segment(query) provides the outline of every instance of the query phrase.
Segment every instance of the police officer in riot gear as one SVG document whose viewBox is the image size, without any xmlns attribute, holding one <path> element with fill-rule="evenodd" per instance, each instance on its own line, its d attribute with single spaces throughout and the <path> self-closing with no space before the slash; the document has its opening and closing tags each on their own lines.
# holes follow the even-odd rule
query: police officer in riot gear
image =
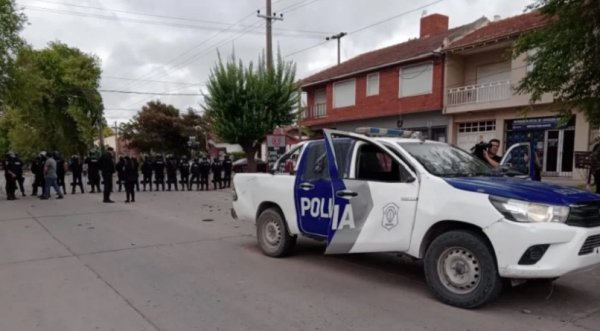
<svg viewBox="0 0 600 331">
<path fill-rule="evenodd" d="M 16 183 L 23 197 L 25 197 L 26 196 L 24 186 L 24 179 L 25 181 L 23 174 L 23 163 L 20 159 L 16 153 L 14 155 L 14 160 L 16 179 Z"/>
<path fill-rule="evenodd" d="M 215 191 L 217 188 L 217 186 L 221 189 L 223 188 L 222 183 L 223 185 L 222 178 L 223 165 L 219 157 L 215 157 L 213 161 L 211 169 L 212 169 L 213 177 L 213 183 Z"/>
<path fill-rule="evenodd" d="M 163 192 L 165 189 L 165 181 L 164 174 L 165 166 L 165 162 L 162 155 L 158 154 L 155 159 L 153 166 L 155 182 L 156 186 L 156 191 L 159 191 L 159 186 L 161 186 Z"/>
<path fill-rule="evenodd" d="M 32 192 L 31 196 L 38 196 L 38 188 L 40 188 L 41 192 L 40 196 L 43 195 L 44 190 L 45 186 L 44 171 L 44 167 L 46 159 L 46 152 L 41 151 L 34 161 L 31 166 L 31 170 L 34 175 L 34 181 L 32 185 Z"/>
<path fill-rule="evenodd" d="M 124 156 L 121 155 L 115 167 L 116 168 L 117 176 L 118 191 L 121 192 L 125 184 L 125 160 Z"/>
<path fill-rule="evenodd" d="M 77 185 L 79 187 L 81 192 L 83 195 L 84 191 L 82 176 L 83 170 L 83 165 L 78 155 L 72 155 L 71 159 L 68 166 L 69 170 L 72 174 L 72 184 L 71 182 L 72 190 L 72 194 L 75 194 Z"/>
<path fill-rule="evenodd" d="M 195 158 L 194 158 L 192 163 L 190 167 L 191 177 L 188 187 L 188 190 L 191 190 L 194 183 L 197 187 L 196 190 L 200 190 L 201 179 L 200 181 L 201 170 L 201 166 L 199 161 L 197 157 Z"/>
<path fill-rule="evenodd" d="M 98 163 L 102 174 L 104 188 L 103 197 L 103 203 L 115 203 L 110 199 L 110 195 L 113 190 L 113 175 L 115 171 L 114 154 L 113 148 L 109 147 L 105 153 L 103 154 Z"/>
<path fill-rule="evenodd" d="M 180 181 L 182 188 L 183 192 L 187 189 L 190 184 L 189 183 L 189 179 L 190 167 L 189 162 L 186 156 L 184 155 L 183 155 L 178 165 L 181 180 Z"/>
<path fill-rule="evenodd" d="M 204 155 L 201 162 L 200 163 L 200 180 L 201 190 L 209 190 L 209 176 L 211 169 L 211 164 L 206 155 Z"/>
<path fill-rule="evenodd" d="M 176 157 L 170 154 L 167 158 L 166 170 L 167 172 L 167 191 L 171 191 L 171 186 L 173 183 L 176 192 L 177 190 L 178 192 L 177 177 L 177 173 L 178 163 Z"/>
<path fill-rule="evenodd" d="M 62 188 L 62 192 L 63 194 L 67 194 L 65 181 L 66 169 L 67 167 L 65 162 L 58 151 L 54 151 L 54 156 L 57 166 L 57 184 L 59 188 Z"/>
<path fill-rule="evenodd" d="M 231 186 L 231 182 L 232 166 L 233 162 L 230 157 L 230 155 L 226 154 L 224 158 L 223 165 L 224 179 L 223 177 L 224 187 L 230 188 L 229 187 Z"/>
<path fill-rule="evenodd" d="M 16 186 L 17 178 L 15 162 L 15 155 L 12 151 L 5 154 L 5 160 L 3 161 L 3 165 L 5 180 L 5 189 L 7 196 L 7 200 L 16 200 L 15 193 L 17 188 Z"/>
<path fill-rule="evenodd" d="M 91 187 L 91 194 L 96 192 L 101 193 L 102 191 L 100 188 L 100 167 L 98 158 L 95 152 L 90 151 L 85 161 L 88 167 L 88 180 Z"/>
<path fill-rule="evenodd" d="M 150 185 L 149 186 L 149 190 L 152 191 L 152 181 L 153 165 L 151 160 L 149 156 L 145 156 L 141 169 L 142 170 L 143 178 L 142 185 L 143 183 L 143 190 L 146 191 L 146 184 Z"/>
</svg>

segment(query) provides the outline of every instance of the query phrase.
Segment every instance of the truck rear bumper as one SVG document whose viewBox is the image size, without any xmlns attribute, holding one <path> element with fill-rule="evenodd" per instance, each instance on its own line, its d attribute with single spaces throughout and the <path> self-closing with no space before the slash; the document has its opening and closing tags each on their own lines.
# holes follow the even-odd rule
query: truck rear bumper
<svg viewBox="0 0 600 331">
<path fill-rule="evenodd" d="M 528 224 L 512 222 L 507 220 L 503 220 L 488 227 L 484 231 L 492 242 L 497 257 L 499 273 L 501 277 L 526 279 L 539 278 L 554 278 L 579 270 L 600 266 L 600 227 L 592 228 L 587 228 L 568 226 L 564 224 Z M 547 249 L 538 261 L 529 265 L 523 263 L 521 259 L 529 248 L 537 245 L 548 245 Z"/>
</svg>

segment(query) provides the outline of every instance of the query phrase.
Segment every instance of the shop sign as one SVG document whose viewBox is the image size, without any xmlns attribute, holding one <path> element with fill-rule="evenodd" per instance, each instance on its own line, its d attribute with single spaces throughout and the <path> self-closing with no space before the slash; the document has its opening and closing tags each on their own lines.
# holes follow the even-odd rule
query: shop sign
<svg viewBox="0 0 600 331">
<path fill-rule="evenodd" d="M 513 121 L 512 126 L 512 130 L 540 130 L 553 129 L 557 127 L 558 123 L 558 119 L 555 117 L 551 117 L 547 118 L 538 118 L 518 119 Z"/>
</svg>

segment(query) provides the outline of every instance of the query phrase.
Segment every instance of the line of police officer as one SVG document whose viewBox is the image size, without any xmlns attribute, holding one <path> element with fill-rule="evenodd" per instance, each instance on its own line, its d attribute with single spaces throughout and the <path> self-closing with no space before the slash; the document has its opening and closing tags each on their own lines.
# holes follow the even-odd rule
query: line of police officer
<svg viewBox="0 0 600 331">
<path fill-rule="evenodd" d="M 180 183 L 182 190 L 191 190 L 196 183 L 196 190 L 210 190 L 209 178 L 212 173 L 213 190 L 231 187 L 232 161 L 229 155 L 225 155 L 222 161 L 216 156 L 211 163 L 207 156 L 200 158 L 194 158 L 191 163 L 184 155 L 180 160 L 170 154 L 166 159 L 160 154 L 153 157 L 145 156 L 141 166 L 143 190 L 146 191 L 146 185 L 151 192 L 155 183 L 155 191 L 164 190 L 167 183 L 167 191 L 171 191 L 171 186 L 178 192 Z M 71 194 L 75 194 L 78 187 L 81 193 L 85 192 L 83 183 L 84 165 L 86 166 L 88 183 L 91 187 L 91 193 L 101 192 L 101 162 L 96 152 L 90 152 L 82 162 L 78 155 L 73 155 L 68 162 L 61 158 L 59 152 L 53 152 L 57 165 L 57 182 L 63 193 L 67 194 L 65 179 L 66 172 L 70 171 L 72 175 Z M 8 200 L 16 200 L 17 185 L 23 196 L 26 196 L 24 186 L 23 163 L 15 152 L 8 152 L 6 156 L 3 165 L 6 183 L 6 191 Z M 32 196 L 38 196 L 38 187 L 42 196 L 44 189 L 44 166 L 46 159 L 46 152 L 41 152 L 32 162 L 31 168 L 34 178 L 32 185 Z M 122 155 L 116 164 L 118 192 L 120 193 L 127 180 L 125 159 Z M 138 191 L 140 182 L 138 178 L 140 166 L 136 158 L 132 158 L 136 187 Z M 177 179 L 177 171 L 180 175 L 180 180 Z"/>
</svg>

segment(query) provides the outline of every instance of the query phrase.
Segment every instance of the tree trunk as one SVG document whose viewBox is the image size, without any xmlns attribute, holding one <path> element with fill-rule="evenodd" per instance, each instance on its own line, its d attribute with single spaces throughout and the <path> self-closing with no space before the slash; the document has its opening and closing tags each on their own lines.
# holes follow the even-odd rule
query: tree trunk
<svg viewBox="0 0 600 331">
<path fill-rule="evenodd" d="M 255 156 L 257 149 L 256 147 L 250 147 L 246 146 L 243 148 L 247 162 L 248 170 L 248 172 L 257 172 L 257 166 L 255 158 Z"/>
</svg>

